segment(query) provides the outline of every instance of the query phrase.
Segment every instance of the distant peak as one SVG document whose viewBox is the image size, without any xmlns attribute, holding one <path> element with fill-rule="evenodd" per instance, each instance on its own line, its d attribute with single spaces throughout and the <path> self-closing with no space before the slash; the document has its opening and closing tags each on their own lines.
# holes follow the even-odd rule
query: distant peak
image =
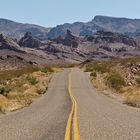
<svg viewBox="0 0 140 140">
<path fill-rule="evenodd" d="M 95 16 L 93 20 L 95 21 L 103 19 L 106 19 L 115 18 L 110 16 L 96 15 L 98 16 Z"/>
<path fill-rule="evenodd" d="M 98 15 L 97 15 L 93 18 L 115 18 L 111 16 Z"/>
<path fill-rule="evenodd" d="M 119 17 L 107 16 L 102 15 L 98 15 L 94 17 L 93 21 L 103 20 L 108 19 L 115 19 L 113 20 L 118 19 L 122 19 L 131 20 L 133 19 L 123 17 Z"/>
</svg>

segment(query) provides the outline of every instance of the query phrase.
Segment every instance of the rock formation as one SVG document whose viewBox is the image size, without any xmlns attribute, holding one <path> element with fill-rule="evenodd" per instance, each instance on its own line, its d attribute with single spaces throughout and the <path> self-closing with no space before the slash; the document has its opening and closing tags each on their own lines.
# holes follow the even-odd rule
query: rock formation
<svg viewBox="0 0 140 140">
<path fill-rule="evenodd" d="M 33 48 L 37 48 L 41 46 L 42 45 L 44 44 L 38 39 L 33 36 L 31 32 L 26 32 L 28 33 L 25 33 L 24 37 L 21 38 L 19 42 L 19 45 L 24 47 Z"/>
<path fill-rule="evenodd" d="M 0 34 L 0 49 L 6 49 L 13 50 L 17 50 L 21 47 L 17 44 L 17 42 L 12 39 L 7 37 L 2 34 Z"/>
<path fill-rule="evenodd" d="M 92 42 L 96 43 L 94 44 L 103 43 L 121 43 L 131 46 L 136 47 L 137 45 L 137 44 L 134 39 L 125 35 L 117 33 L 109 32 L 102 31 L 98 31 L 98 32 L 92 35 L 88 36 L 86 36 L 86 40 Z"/>
</svg>

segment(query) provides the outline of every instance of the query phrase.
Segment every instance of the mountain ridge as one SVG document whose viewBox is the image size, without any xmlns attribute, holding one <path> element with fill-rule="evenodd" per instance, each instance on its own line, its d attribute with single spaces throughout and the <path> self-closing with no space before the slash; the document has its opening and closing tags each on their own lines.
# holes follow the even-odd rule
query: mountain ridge
<svg viewBox="0 0 140 140">
<path fill-rule="evenodd" d="M 14 38 L 21 39 L 19 38 L 23 37 L 26 32 L 32 32 L 34 35 L 35 36 L 39 38 L 40 39 L 46 39 L 46 36 L 48 32 L 50 29 L 51 28 L 47 28 L 39 25 L 24 23 L 16 22 L 8 19 L 0 18 L 0 33 L 2 33 L 7 36 Z"/>
<path fill-rule="evenodd" d="M 135 19 L 120 17 L 114 17 L 108 16 L 96 15 L 91 21 L 87 22 L 75 22 L 71 24 L 68 23 L 66 24 L 59 25 L 51 29 L 49 33 L 48 31 L 48 37 L 56 37 L 60 35 L 64 36 L 66 33 L 66 31 L 67 29 L 72 31 L 74 33 L 78 35 L 84 36 L 87 35 L 91 35 L 96 32 L 99 31 L 103 31 L 101 30 L 107 31 L 116 32 L 124 34 L 131 34 L 129 35 L 138 34 L 140 31 L 140 19 Z"/>
<path fill-rule="evenodd" d="M 0 33 L 2 33 L 7 36 L 18 39 L 18 40 L 23 37 L 26 32 L 32 32 L 33 35 L 38 38 L 42 40 L 46 40 L 48 38 L 55 38 L 61 35 L 61 36 L 65 36 L 68 29 L 69 30 L 71 31 L 75 34 L 79 36 L 91 35 L 96 32 L 99 31 L 107 31 L 116 32 L 129 35 L 131 36 L 136 35 L 140 33 L 140 19 L 134 19 L 122 17 L 113 17 L 109 16 L 97 15 L 90 21 L 86 22 L 82 22 L 78 21 L 73 23 L 66 23 L 49 28 L 34 24 L 22 23 L 13 21 L 8 19 L 0 18 Z"/>
</svg>

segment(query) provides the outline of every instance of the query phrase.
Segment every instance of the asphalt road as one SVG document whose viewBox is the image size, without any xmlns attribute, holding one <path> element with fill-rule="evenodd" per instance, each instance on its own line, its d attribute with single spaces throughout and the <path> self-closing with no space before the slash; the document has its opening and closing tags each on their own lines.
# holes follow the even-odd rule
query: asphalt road
<svg viewBox="0 0 140 140">
<path fill-rule="evenodd" d="M 66 135 L 70 133 L 72 139 L 79 140 L 140 140 L 140 109 L 130 107 L 122 104 L 117 101 L 102 94 L 97 91 L 90 82 L 88 75 L 83 72 L 77 68 L 73 68 L 69 76 L 69 69 L 63 71 L 54 75 L 49 86 L 47 93 L 43 96 L 35 101 L 31 106 L 15 112 L 0 116 L 0 140 L 63 140 L 70 140 L 69 137 L 65 138 Z"/>
<path fill-rule="evenodd" d="M 126 105 L 124 105 L 120 103 L 114 99 L 108 97 L 100 93 L 94 88 L 89 79 L 87 75 L 80 70 L 76 68 L 72 70 L 72 89 L 73 95 L 74 95 L 78 105 L 78 116 L 77 116 L 79 127 L 79 131 L 81 140 L 140 140 L 140 109 L 130 107 Z"/>
<path fill-rule="evenodd" d="M 31 106 L 15 112 L 0 116 L 0 140 L 63 140 L 64 138 L 66 124 L 71 105 L 70 99 L 68 93 L 68 71 L 70 70 L 66 70 L 63 72 L 54 74 L 54 75 L 49 86 L 47 93 L 35 101 Z"/>
</svg>

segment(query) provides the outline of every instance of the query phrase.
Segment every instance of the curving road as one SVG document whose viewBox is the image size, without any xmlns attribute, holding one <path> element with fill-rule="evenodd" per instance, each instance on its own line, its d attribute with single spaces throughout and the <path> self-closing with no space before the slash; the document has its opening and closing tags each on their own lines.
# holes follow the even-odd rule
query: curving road
<svg viewBox="0 0 140 140">
<path fill-rule="evenodd" d="M 49 86 L 49 88 L 46 94 L 37 100 L 28 108 L 23 109 L 19 111 L 5 115 L 0 115 L 0 140 L 64 140 L 68 140 L 72 139 L 79 140 L 140 140 L 140 109 L 130 107 L 122 104 L 117 101 L 106 96 L 98 92 L 92 85 L 87 75 L 78 68 L 73 68 L 70 74 L 68 69 L 54 75 Z"/>
<path fill-rule="evenodd" d="M 112 99 L 102 94 L 97 91 L 96 90 L 90 82 L 90 81 L 87 75 L 79 69 L 76 68 L 72 70 L 72 88 L 73 94 L 75 97 L 77 101 L 78 107 L 78 115 L 79 131 L 81 140 L 140 140 L 140 111 L 139 109 L 130 107 L 117 102 L 115 99 Z"/>
<path fill-rule="evenodd" d="M 35 101 L 30 107 L 22 109 L 22 110 L 0 116 L 0 140 L 62 140 L 64 139 L 65 129 L 70 108 L 71 104 L 70 99 L 68 93 L 68 71 L 70 70 L 66 70 L 63 72 L 54 74 L 54 75 L 49 86 L 47 93 Z"/>
</svg>

